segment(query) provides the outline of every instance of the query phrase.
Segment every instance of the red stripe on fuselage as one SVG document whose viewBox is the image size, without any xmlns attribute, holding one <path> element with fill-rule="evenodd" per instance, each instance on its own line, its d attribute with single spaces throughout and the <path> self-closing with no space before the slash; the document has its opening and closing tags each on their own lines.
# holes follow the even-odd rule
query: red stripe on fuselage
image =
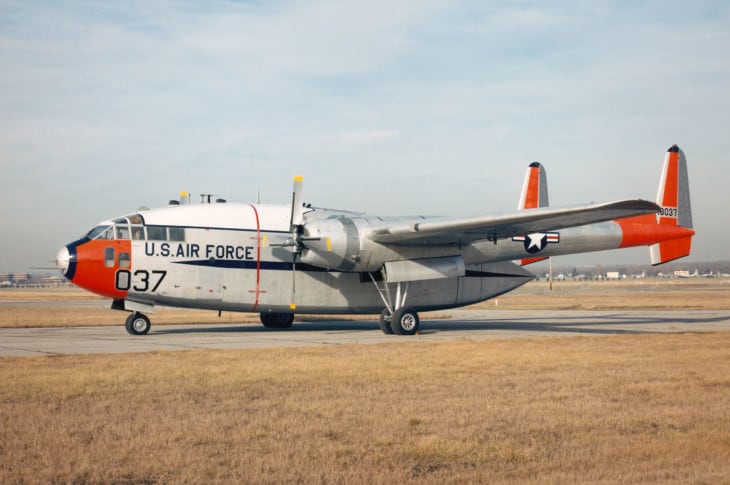
<svg viewBox="0 0 730 485">
<path fill-rule="evenodd" d="M 255 216 L 256 220 L 256 245 L 257 249 L 256 266 L 256 278 L 255 301 L 254 306 L 252 311 L 256 311 L 259 303 L 260 287 L 261 254 L 261 244 L 260 223 L 259 214 L 254 204 L 250 204 Z"/>
</svg>

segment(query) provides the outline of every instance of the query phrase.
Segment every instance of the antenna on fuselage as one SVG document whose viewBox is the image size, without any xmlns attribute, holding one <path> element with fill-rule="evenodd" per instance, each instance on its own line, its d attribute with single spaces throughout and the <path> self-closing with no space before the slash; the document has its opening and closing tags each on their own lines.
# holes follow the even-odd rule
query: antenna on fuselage
<svg viewBox="0 0 730 485">
<path fill-rule="evenodd" d="M 200 194 L 201 198 L 201 204 L 210 204 L 211 202 L 212 197 L 216 196 L 218 194 Z"/>
</svg>

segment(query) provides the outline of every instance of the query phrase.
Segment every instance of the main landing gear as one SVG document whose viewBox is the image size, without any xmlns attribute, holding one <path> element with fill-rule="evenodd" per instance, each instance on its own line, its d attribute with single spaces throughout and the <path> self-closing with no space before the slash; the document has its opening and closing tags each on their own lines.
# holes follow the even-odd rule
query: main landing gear
<svg viewBox="0 0 730 485">
<path fill-rule="evenodd" d="M 417 333 L 420 326 L 420 319 L 416 311 L 410 307 L 403 307 L 392 313 L 387 307 L 380 313 L 380 328 L 385 334 L 408 335 L 413 335 Z"/>
<path fill-rule="evenodd" d="M 393 302 L 385 273 L 383 270 L 382 287 L 372 273 L 368 273 L 369 276 L 384 304 L 385 308 L 380 315 L 379 324 L 381 329 L 385 334 L 408 335 L 413 335 L 418 332 L 420 325 L 420 320 L 415 308 L 405 306 L 405 303 L 408 291 L 408 281 L 402 286 L 401 282 L 398 282 L 396 287 L 395 304 Z"/>
<path fill-rule="evenodd" d="M 293 323 L 294 317 L 294 313 L 280 313 L 270 312 L 264 313 L 263 311 L 260 315 L 260 319 L 265 328 L 271 328 L 281 329 L 286 328 L 291 328 Z"/>
<path fill-rule="evenodd" d="M 151 323 L 149 318 L 145 315 L 141 313 L 137 312 L 133 312 L 126 320 L 125 327 L 128 333 L 136 336 L 140 335 L 144 335 L 148 333 L 151 327 Z"/>
</svg>

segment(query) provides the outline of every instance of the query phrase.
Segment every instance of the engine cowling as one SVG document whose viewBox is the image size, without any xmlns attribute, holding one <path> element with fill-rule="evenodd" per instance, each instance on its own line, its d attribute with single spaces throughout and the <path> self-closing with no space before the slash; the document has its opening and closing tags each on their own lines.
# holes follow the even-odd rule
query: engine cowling
<svg viewBox="0 0 730 485">
<path fill-rule="evenodd" d="M 348 217 L 340 215 L 308 221 L 304 224 L 301 239 L 303 247 L 299 261 L 314 266 L 343 271 L 353 271 L 359 262 L 360 248 L 359 232 L 355 223 Z"/>
</svg>

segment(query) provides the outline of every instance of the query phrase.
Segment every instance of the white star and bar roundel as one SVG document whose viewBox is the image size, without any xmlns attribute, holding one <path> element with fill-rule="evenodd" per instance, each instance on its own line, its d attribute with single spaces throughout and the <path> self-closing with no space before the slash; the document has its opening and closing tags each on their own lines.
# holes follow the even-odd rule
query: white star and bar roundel
<svg viewBox="0 0 730 485">
<path fill-rule="evenodd" d="M 546 247 L 548 243 L 559 243 L 559 232 L 548 232 L 546 233 L 533 233 L 522 236 L 515 236 L 511 239 L 514 241 L 519 241 L 523 242 L 526 251 L 531 254 L 537 253 Z"/>
</svg>

